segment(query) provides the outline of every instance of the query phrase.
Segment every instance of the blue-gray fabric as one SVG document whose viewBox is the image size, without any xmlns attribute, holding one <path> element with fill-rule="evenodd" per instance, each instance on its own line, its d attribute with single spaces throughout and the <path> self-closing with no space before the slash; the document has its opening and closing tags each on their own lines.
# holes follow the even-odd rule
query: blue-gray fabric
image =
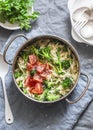
<svg viewBox="0 0 93 130">
<path fill-rule="evenodd" d="M 14 118 L 14 123 L 11 125 L 7 125 L 4 118 L 4 101 L 1 81 L 0 84 L 0 130 L 72 130 L 73 127 L 78 120 L 83 111 L 85 110 L 88 105 L 92 100 L 93 96 L 93 90 L 92 92 L 93 86 L 92 87 L 93 79 L 93 75 L 92 71 L 93 67 L 93 52 L 92 47 L 87 45 L 83 43 L 78 43 L 73 40 L 71 36 L 71 27 L 68 8 L 67 7 L 67 0 L 35 0 L 35 4 L 34 6 L 35 10 L 39 11 L 40 12 L 40 16 L 37 21 L 32 24 L 32 29 L 28 32 L 24 31 L 20 31 L 20 30 L 12 32 L 12 35 L 11 35 L 6 43 L 7 44 L 10 39 L 14 36 L 21 33 L 25 34 L 29 39 L 36 36 L 44 34 L 53 34 L 61 37 L 69 41 L 75 47 L 78 52 L 79 56 L 80 56 L 81 70 L 82 71 L 89 74 L 91 79 L 90 87 L 89 88 L 87 92 L 81 100 L 75 104 L 71 105 L 66 102 L 65 100 L 49 105 L 35 103 L 27 99 L 21 94 L 20 93 L 16 87 L 13 80 L 11 71 L 12 67 L 10 65 L 9 70 L 9 72 L 6 77 L 5 79 L 6 83 L 6 87 L 10 104 L 13 112 Z M 16 50 L 22 45 L 25 40 L 22 38 L 18 38 L 18 39 L 14 41 L 7 54 L 7 59 L 8 61 L 13 60 L 14 55 Z M 85 78 L 80 77 L 79 83 L 74 91 L 71 96 L 70 99 L 76 99 L 74 98 L 80 95 L 80 94 L 83 90 L 86 83 Z M 3 53 L 3 49 L 2 46 L 4 46 L 4 44 L 0 46 L 0 49 Z M 1 35 L 0 37 L 0 43 L 2 40 Z M 7 35 L 7 31 L 6 29 L 6 34 L 3 35 Z"/>
</svg>

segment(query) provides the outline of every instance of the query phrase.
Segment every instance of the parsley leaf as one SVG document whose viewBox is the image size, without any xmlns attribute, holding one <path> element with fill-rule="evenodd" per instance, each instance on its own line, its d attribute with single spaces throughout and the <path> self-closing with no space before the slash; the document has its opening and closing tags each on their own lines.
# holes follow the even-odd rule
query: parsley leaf
<svg viewBox="0 0 93 130">
<path fill-rule="evenodd" d="M 21 27 L 19 28 L 27 30 L 31 28 L 30 21 L 33 20 L 37 19 L 38 15 L 39 17 L 39 12 L 33 12 L 31 15 L 30 11 L 34 2 L 33 0 L 0 0 L 0 22 L 5 23 L 7 21 L 11 23 L 12 24 L 16 23 Z"/>
</svg>

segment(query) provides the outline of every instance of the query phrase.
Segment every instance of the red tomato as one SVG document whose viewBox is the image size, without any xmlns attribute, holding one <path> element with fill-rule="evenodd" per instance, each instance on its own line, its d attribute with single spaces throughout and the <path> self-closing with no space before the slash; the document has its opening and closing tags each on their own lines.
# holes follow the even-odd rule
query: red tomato
<svg viewBox="0 0 93 130">
<path fill-rule="evenodd" d="M 31 78 L 30 75 L 29 75 L 25 81 L 25 83 L 24 83 L 26 87 L 34 87 L 36 83 L 36 81 Z"/>
<path fill-rule="evenodd" d="M 34 87 L 36 83 L 36 81 L 31 78 L 30 81 L 31 86 L 33 86 Z"/>
<path fill-rule="evenodd" d="M 38 94 L 42 94 L 43 92 L 43 87 L 41 83 L 36 83 L 35 86 L 35 88 L 31 90 L 31 93 Z"/>
<path fill-rule="evenodd" d="M 50 69 L 52 68 L 50 66 L 47 62 L 45 65 L 45 69 L 49 70 Z"/>
<path fill-rule="evenodd" d="M 37 65 L 41 65 L 43 64 L 39 61 L 38 60 Z"/>
<path fill-rule="evenodd" d="M 42 73 L 44 71 L 45 67 L 45 65 L 43 64 L 36 66 L 36 69 L 38 73 Z"/>
<path fill-rule="evenodd" d="M 30 70 L 28 71 L 32 70 L 33 66 L 29 63 L 27 63 L 27 70 Z"/>
<path fill-rule="evenodd" d="M 49 70 L 47 70 L 40 74 L 40 75 L 43 79 L 47 79 L 47 76 L 51 74 L 51 71 Z"/>
<path fill-rule="evenodd" d="M 29 92 L 31 92 L 34 88 L 34 86 L 28 88 Z"/>
<path fill-rule="evenodd" d="M 31 86 L 30 81 L 30 74 L 25 81 L 25 83 L 24 83 L 26 87 L 30 86 L 29 87 Z"/>
<path fill-rule="evenodd" d="M 45 72 L 44 72 L 40 74 L 41 77 L 45 79 L 46 79 L 48 74 Z"/>
<path fill-rule="evenodd" d="M 43 92 L 43 85 L 40 83 L 36 83 L 35 86 L 35 90 L 39 93 L 37 94 L 42 94 Z"/>
<path fill-rule="evenodd" d="M 42 83 L 43 81 L 41 77 L 37 74 L 36 73 L 33 77 L 33 80 L 37 82 Z"/>
<path fill-rule="evenodd" d="M 53 72 L 50 70 L 46 70 L 47 75 L 51 74 Z"/>
<path fill-rule="evenodd" d="M 34 94 L 42 94 L 43 92 L 43 85 L 40 83 L 36 83 L 33 89 L 32 87 L 29 91 Z"/>
<path fill-rule="evenodd" d="M 31 65 L 35 64 L 37 60 L 37 57 L 34 55 L 29 55 L 29 61 Z"/>
<path fill-rule="evenodd" d="M 34 88 L 29 91 L 34 94 L 38 94 L 38 93 Z"/>
</svg>

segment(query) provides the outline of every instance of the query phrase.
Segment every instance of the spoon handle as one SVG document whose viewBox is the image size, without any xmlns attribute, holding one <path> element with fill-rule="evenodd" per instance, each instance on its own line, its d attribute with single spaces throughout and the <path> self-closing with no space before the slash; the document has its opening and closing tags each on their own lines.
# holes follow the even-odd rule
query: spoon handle
<svg viewBox="0 0 93 130">
<path fill-rule="evenodd" d="M 5 82 L 3 77 L 2 79 L 3 89 L 5 101 L 5 119 L 7 124 L 12 124 L 13 122 L 13 116 L 9 103 L 6 91 Z"/>
</svg>

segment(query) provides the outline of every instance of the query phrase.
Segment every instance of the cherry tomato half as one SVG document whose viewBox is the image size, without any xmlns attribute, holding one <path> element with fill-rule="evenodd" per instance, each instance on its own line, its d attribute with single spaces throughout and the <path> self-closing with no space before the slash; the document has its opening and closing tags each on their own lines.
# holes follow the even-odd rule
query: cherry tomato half
<svg viewBox="0 0 93 130">
<path fill-rule="evenodd" d="M 29 61 L 31 65 L 35 64 L 37 60 L 37 57 L 34 55 L 29 55 Z"/>
</svg>

